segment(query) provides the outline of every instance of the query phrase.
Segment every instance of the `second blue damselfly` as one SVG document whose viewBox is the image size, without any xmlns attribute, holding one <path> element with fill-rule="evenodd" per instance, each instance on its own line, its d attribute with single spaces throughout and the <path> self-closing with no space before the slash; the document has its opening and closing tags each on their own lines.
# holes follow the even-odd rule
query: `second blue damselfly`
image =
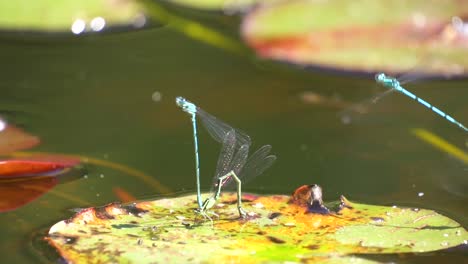
<svg viewBox="0 0 468 264">
<path fill-rule="evenodd" d="M 416 101 L 436 113 L 450 122 L 456 125 L 462 129 L 466 132 L 468 132 L 468 128 L 458 121 L 449 115 L 432 105 L 426 101 L 419 97 L 402 87 L 399 81 L 395 78 L 388 76 L 383 73 L 378 73 L 375 77 L 376 81 L 386 87 L 405 95 L 410 98 Z"/>
</svg>

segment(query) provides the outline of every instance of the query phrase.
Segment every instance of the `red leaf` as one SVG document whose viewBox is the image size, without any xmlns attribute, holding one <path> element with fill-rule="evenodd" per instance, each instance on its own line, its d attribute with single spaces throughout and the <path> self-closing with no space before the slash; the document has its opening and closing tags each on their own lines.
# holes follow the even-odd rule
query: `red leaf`
<svg viewBox="0 0 468 264">
<path fill-rule="evenodd" d="M 115 187 L 112 189 L 114 193 L 118 198 L 121 202 L 126 203 L 137 200 L 134 196 L 122 188 L 118 187 Z"/>
<path fill-rule="evenodd" d="M 68 167 L 59 163 L 51 162 L 24 160 L 6 160 L 4 161 L 0 161 L 0 177 L 3 178 L 21 177 L 30 176 L 36 176 L 39 174 L 51 173 L 55 173 Z"/>
<path fill-rule="evenodd" d="M 30 153 L 26 152 L 21 155 L 11 155 L 14 156 L 16 160 L 26 161 L 43 162 L 47 162 L 54 163 L 60 166 L 67 167 L 71 167 L 76 165 L 80 163 L 80 161 L 81 161 L 79 156 L 56 154 L 43 153 L 39 152 L 35 153 L 34 152 Z"/>
<path fill-rule="evenodd" d="M 4 212 L 16 209 L 23 206 L 39 197 L 54 187 L 57 183 L 57 177 L 35 177 L 33 178 L 29 177 L 27 178 L 22 178 L 4 179 L 0 180 L 0 212 Z"/>
<path fill-rule="evenodd" d="M 6 123 L 4 120 L 0 119 L 0 154 L 7 154 L 18 150 L 31 148 L 36 145 L 40 142 L 39 138 L 26 133 L 20 129 Z"/>
</svg>

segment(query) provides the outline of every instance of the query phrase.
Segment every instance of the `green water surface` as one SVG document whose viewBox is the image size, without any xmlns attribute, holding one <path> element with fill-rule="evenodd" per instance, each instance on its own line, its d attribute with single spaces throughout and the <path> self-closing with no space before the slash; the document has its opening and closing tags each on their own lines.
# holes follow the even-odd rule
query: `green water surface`
<svg viewBox="0 0 468 264">
<path fill-rule="evenodd" d="M 279 160 L 267 172 L 245 185 L 245 190 L 258 193 L 290 193 L 300 185 L 318 183 L 324 188 L 325 200 L 333 200 L 343 193 L 350 199 L 367 203 L 401 205 L 433 209 L 467 225 L 468 180 L 467 165 L 421 141 L 409 131 L 414 128 L 423 128 L 444 138 L 466 152 L 467 134 L 403 95 L 393 94 L 371 107 L 368 114 L 357 116 L 349 126 L 342 123 L 339 114 L 344 108 L 326 103 L 307 103 L 302 96 L 307 91 L 355 104 L 382 91 L 371 78 L 307 70 L 262 61 L 252 56 L 240 56 L 192 40 L 163 26 L 131 32 L 86 36 L 26 36 L 6 34 L 0 38 L 0 113 L 8 111 L 8 118 L 26 130 L 40 137 L 42 142 L 34 151 L 85 155 L 123 164 L 144 171 L 175 192 L 194 192 L 195 183 L 191 124 L 188 116 L 175 105 L 175 96 L 184 96 L 228 123 L 247 132 L 253 138 L 254 148 L 270 143 Z M 49 250 L 40 241 L 49 226 L 74 214 L 69 209 L 84 205 L 48 193 L 18 210 L 0 214 L 0 253 L 3 263 L 36 263 L 40 260 L 51 261 Z M 54 189 L 96 206 L 117 200 L 112 188 L 119 187 L 142 199 L 161 194 L 148 184 L 128 174 L 99 166 L 87 166 L 88 175 L 59 185 Z M 441 80 L 408 84 L 407 88 L 463 122 L 468 124 L 468 80 Z M 204 130 L 200 131 L 200 142 L 202 185 L 208 190 L 214 172 L 219 146 Z M 467 256 L 466 249 L 420 256 L 390 257 L 390 261 L 405 262 L 438 263 L 442 262 L 461 263 Z M 152 100 L 155 93 L 161 95 L 161 101 Z"/>
</svg>

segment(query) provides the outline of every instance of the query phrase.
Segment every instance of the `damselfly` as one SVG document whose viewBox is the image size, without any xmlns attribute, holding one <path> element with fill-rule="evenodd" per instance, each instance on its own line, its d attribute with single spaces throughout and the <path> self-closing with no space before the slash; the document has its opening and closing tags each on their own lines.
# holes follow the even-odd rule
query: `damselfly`
<svg viewBox="0 0 468 264">
<path fill-rule="evenodd" d="M 201 215 L 211 220 L 207 213 L 209 209 L 213 207 L 221 194 L 221 189 L 234 182 L 237 184 L 237 206 L 240 217 L 245 217 L 246 213 L 242 208 L 241 191 L 241 185 L 243 181 L 253 178 L 261 174 L 272 165 L 276 158 L 276 156 L 269 154 L 271 150 L 271 145 L 265 145 L 260 148 L 248 159 L 249 150 L 250 146 L 250 142 L 242 144 L 238 147 L 236 135 L 237 131 L 232 129 L 225 135 L 217 164 L 217 166 L 213 180 L 213 187 L 216 188 L 212 195 L 203 202 L 202 207 L 197 210 Z"/>
<path fill-rule="evenodd" d="M 390 91 L 394 90 L 403 94 L 423 105 L 444 118 L 450 122 L 456 125 L 468 133 L 468 128 L 444 112 L 440 110 L 414 94 L 402 87 L 399 81 L 395 78 L 388 76 L 383 73 L 378 73 L 375 77 L 376 81 L 386 87 L 391 89 Z"/>
<path fill-rule="evenodd" d="M 251 140 L 249 136 L 243 132 L 237 129 L 235 129 L 229 125 L 206 112 L 191 102 L 182 97 L 176 97 L 176 104 L 184 111 L 191 115 L 193 129 L 193 133 L 195 154 L 196 174 L 197 195 L 198 211 L 203 212 L 212 207 L 214 203 L 209 206 L 208 201 L 202 202 L 200 187 L 200 169 L 199 154 L 196 117 L 199 117 L 210 135 L 217 141 L 223 144 L 223 149 L 227 148 L 228 145 L 235 150 L 238 149 L 239 155 L 247 149 L 246 155 L 248 155 L 248 149 L 251 144 Z M 231 164 L 228 158 L 222 156 L 224 151 L 222 149 L 218 163 L 225 162 L 227 165 L 223 168 L 228 168 L 226 166 Z M 230 171 L 226 171 L 226 173 L 216 173 L 215 179 L 226 175 Z M 227 138 L 232 137 L 234 134 L 234 143 L 230 142 L 225 142 Z M 240 160 L 242 156 L 238 156 L 236 160 Z M 248 162 L 253 165 L 254 162 Z M 230 132 L 231 136 L 227 137 Z M 233 177 L 224 177 L 227 178 L 235 178 Z M 217 166 L 220 168 L 221 164 Z M 254 158 L 255 154 L 251 157 Z M 257 173 L 258 176 L 261 173 Z"/>
</svg>

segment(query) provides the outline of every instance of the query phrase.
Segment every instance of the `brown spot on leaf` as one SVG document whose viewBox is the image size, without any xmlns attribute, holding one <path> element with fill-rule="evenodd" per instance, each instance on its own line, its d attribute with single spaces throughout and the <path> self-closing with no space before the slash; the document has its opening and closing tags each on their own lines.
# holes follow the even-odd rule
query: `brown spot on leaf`
<svg viewBox="0 0 468 264">
<path fill-rule="evenodd" d="M 272 236 L 267 236 L 267 237 L 271 242 L 279 244 L 283 244 L 287 242 L 286 241 L 276 237 Z"/>
<path fill-rule="evenodd" d="M 258 199 L 258 196 L 253 194 L 246 193 L 242 195 L 242 201 L 245 202 L 243 201 L 248 202 L 252 202 Z"/>
<path fill-rule="evenodd" d="M 145 213 L 148 211 L 137 207 L 136 207 L 134 203 L 130 205 L 122 206 L 122 208 L 123 208 L 129 213 L 135 216 L 140 217 L 140 214 Z"/>
<path fill-rule="evenodd" d="M 280 216 L 282 214 L 279 212 L 275 212 L 271 213 L 268 217 L 270 219 L 274 219 Z"/>
<path fill-rule="evenodd" d="M 95 216 L 100 219 L 105 220 L 114 219 L 115 217 L 109 214 L 105 209 L 106 208 L 97 208 L 95 212 Z"/>
<path fill-rule="evenodd" d="M 319 245 L 311 244 L 312 245 L 307 245 L 303 247 L 309 249 L 311 250 L 315 250 L 319 248 Z"/>
</svg>

